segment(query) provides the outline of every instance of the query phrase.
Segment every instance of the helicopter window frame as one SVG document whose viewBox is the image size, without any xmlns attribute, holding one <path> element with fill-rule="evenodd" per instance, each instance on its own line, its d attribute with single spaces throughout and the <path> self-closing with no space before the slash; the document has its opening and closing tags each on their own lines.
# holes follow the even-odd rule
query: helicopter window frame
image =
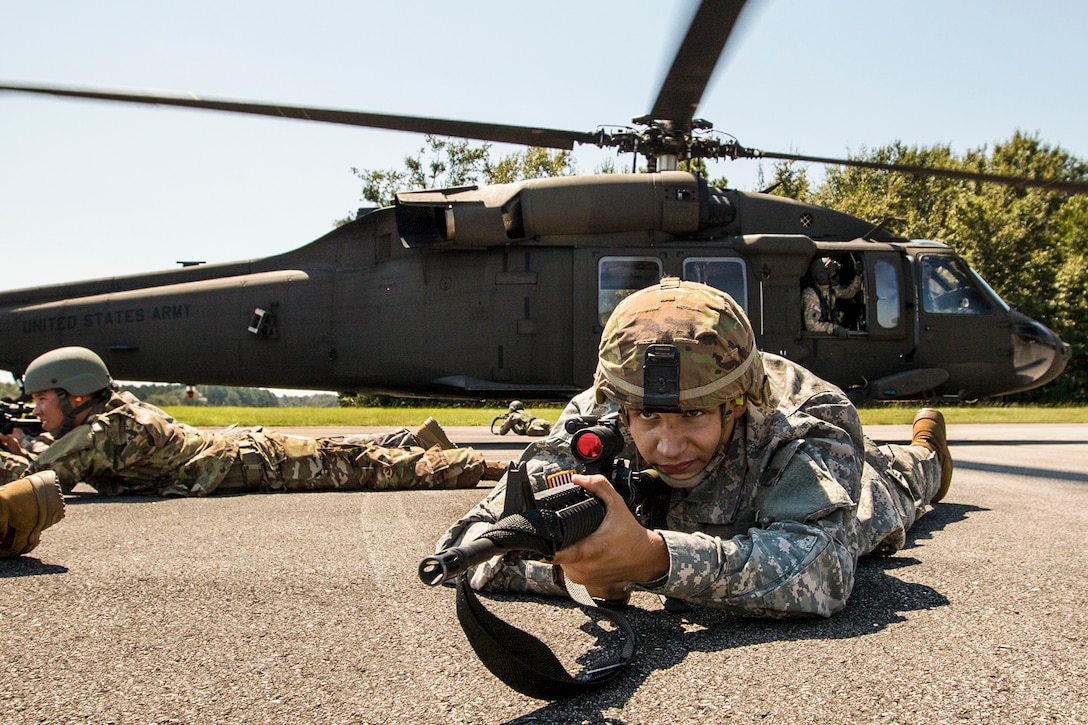
<svg viewBox="0 0 1088 725">
<path fill-rule="evenodd" d="M 663 264 L 660 258 L 649 256 L 604 256 L 597 261 L 598 321 L 603 329 L 615 307 L 625 298 L 635 292 L 658 282 L 663 278 Z"/>
<path fill-rule="evenodd" d="M 742 308 L 747 316 L 748 312 L 748 287 L 747 264 L 744 258 L 737 256 L 719 256 L 711 257 L 703 256 L 701 257 L 688 257 L 683 260 L 682 276 L 684 280 L 697 282 L 709 285 L 731 296 Z M 700 272 L 695 267 L 698 263 L 717 270 L 726 270 L 727 275 L 731 273 L 730 267 L 736 268 L 740 275 L 735 279 L 728 279 L 725 286 L 714 283 L 720 275 L 706 274 L 707 268 Z M 739 289 L 729 288 L 731 282 L 739 282 Z"/>
<path fill-rule="evenodd" d="M 961 257 L 942 254 L 919 254 L 919 276 L 920 296 L 923 313 L 934 315 L 994 315 L 993 300 L 1004 303 L 981 279 Z"/>
</svg>

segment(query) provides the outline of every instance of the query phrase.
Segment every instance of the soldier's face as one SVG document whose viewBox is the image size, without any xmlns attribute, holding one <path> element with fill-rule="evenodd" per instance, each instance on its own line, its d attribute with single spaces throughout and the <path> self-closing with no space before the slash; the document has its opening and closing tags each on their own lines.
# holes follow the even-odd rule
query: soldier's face
<svg viewBox="0 0 1088 725">
<path fill-rule="evenodd" d="M 723 437 L 722 405 L 711 408 L 689 411 L 682 413 L 660 413 L 632 410 L 628 414 L 628 428 L 641 455 L 652 467 L 675 481 L 683 481 L 700 475 L 713 457 Z M 726 424 L 731 428 L 734 418 L 730 417 Z"/>
<path fill-rule="evenodd" d="M 63 422 L 64 416 L 59 397 L 56 390 L 51 389 L 32 393 L 30 398 L 34 401 L 33 415 L 42 421 L 42 429 L 47 432 L 59 428 Z"/>
</svg>

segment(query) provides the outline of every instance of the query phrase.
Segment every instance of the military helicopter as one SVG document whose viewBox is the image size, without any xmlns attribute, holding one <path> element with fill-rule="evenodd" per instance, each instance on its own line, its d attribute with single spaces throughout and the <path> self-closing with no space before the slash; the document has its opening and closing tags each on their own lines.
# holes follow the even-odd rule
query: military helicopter
<svg viewBox="0 0 1088 725">
<path fill-rule="evenodd" d="M 782 197 L 713 187 L 694 174 L 677 170 L 681 160 L 697 158 L 764 158 L 831 163 L 1084 193 L 1088 185 L 760 151 L 716 135 L 694 113 L 745 3 L 739 0 L 705 0 L 699 5 L 650 112 L 622 128 L 586 132 L 111 90 L 3 83 L 1 91 L 227 111 L 561 149 L 587 143 L 642 155 L 648 173 L 561 177 L 490 186 L 400 192 L 393 206 L 372 211 L 294 251 L 269 257 L 0 293 L 0 367 L 20 372 L 35 355 L 59 345 L 85 345 L 98 351 L 119 379 L 476 398 L 564 398 L 590 384 L 602 324 L 622 297 L 669 274 L 712 284 L 731 294 L 748 310 L 762 349 L 795 359 L 850 392 L 856 400 L 972 399 L 1028 390 L 1056 378 L 1068 362 L 1070 347 L 1043 325 L 1013 310 L 945 244 L 896 238 L 884 225 Z M 836 261 L 844 286 L 860 275 L 864 300 L 844 309 L 845 338 L 803 329 L 800 300 L 814 259 Z"/>
</svg>

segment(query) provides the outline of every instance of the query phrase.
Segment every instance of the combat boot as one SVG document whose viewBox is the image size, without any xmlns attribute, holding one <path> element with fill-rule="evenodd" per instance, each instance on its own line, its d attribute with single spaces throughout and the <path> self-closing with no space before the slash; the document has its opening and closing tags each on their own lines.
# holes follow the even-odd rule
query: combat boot
<svg viewBox="0 0 1088 725">
<path fill-rule="evenodd" d="M 429 449 L 437 445 L 443 450 L 449 450 L 458 447 L 450 441 L 445 432 L 437 421 L 432 417 L 428 417 L 423 424 L 416 429 L 413 434 L 419 447 Z"/>
<path fill-rule="evenodd" d="M 940 411 L 930 408 L 918 410 L 913 420 L 911 445 L 925 447 L 937 454 L 940 465 L 941 475 L 940 487 L 930 502 L 935 503 L 943 499 L 949 490 L 953 469 L 953 464 L 947 442 L 946 427 L 943 415 Z"/>
<path fill-rule="evenodd" d="M 485 461 L 485 470 L 482 476 L 482 480 L 497 481 L 501 479 L 507 472 L 509 468 L 509 462 L 489 461 Z"/>
<path fill-rule="evenodd" d="M 44 471 L 0 486 L 0 557 L 13 557 L 25 554 L 37 547 L 42 531 L 60 521 L 65 515 L 63 493 L 56 481 L 56 474 L 51 471 Z"/>
</svg>

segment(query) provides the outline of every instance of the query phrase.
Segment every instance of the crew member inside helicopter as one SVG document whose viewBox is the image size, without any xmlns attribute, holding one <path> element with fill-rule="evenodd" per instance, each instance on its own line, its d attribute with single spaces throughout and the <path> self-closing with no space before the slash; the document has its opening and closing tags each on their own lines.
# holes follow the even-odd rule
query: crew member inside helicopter
<svg viewBox="0 0 1088 725">
<path fill-rule="evenodd" d="M 847 284 L 841 284 L 842 266 L 836 259 L 827 257 L 813 259 L 802 293 L 802 315 L 805 331 L 829 333 L 845 340 L 850 330 L 865 331 L 863 265 L 858 261 L 853 267 L 853 276 Z"/>
</svg>

